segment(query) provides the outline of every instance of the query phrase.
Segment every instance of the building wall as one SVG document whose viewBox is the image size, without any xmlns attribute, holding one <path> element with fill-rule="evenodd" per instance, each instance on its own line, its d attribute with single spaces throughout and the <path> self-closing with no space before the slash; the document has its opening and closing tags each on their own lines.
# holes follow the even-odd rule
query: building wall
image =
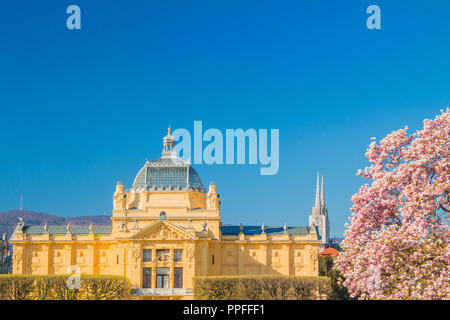
<svg viewBox="0 0 450 320">
<path fill-rule="evenodd" d="M 81 273 L 103 275 L 120 275 L 128 277 L 135 288 L 141 288 L 143 284 L 143 268 L 152 268 L 151 287 L 156 288 L 156 268 L 169 268 L 169 288 L 174 286 L 174 268 L 183 267 L 183 288 L 193 288 L 192 277 L 197 276 L 264 275 L 273 274 L 300 276 L 318 276 L 318 252 L 320 243 L 314 227 L 307 235 L 269 234 L 222 236 L 220 232 L 220 204 L 215 184 L 211 186 L 208 193 L 186 191 L 182 192 L 156 192 L 126 193 L 122 185 L 118 183 L 113 199 L 112 233 L 107 235 L 93 234 L 71 234 L 69 228 L 67 234 L 28 234 L 18 227 L 11 242 L 14 246 L 13 267 L 13 274 L 67 274 L 75 264 L 80 268 Z M 156 259 L 156 249 L 168 249 L 172 258 L 162 261 Z M 143 262 L 143 249 L 152 249 L 152 262 Z M 183 249 L 183 257 L 181 262 L 173 261 L 173 254 L 176 249 Z"/>
<path fill-rule="evenodd" d="M 82 274 L 117 275 L 124 275 L 130 279 L 135 288 L 142 287 L 142 272 L 144 267 L 151 267 L 153 271 L 159 267 L 170 267 L 170 283 L 173 288 L 173 267 L 183 267 L 183 287 L 192 288 L 192 276 L 253 275 L 276 274 L 298 276 L 318 276 L 318 264 L 317 260 L 319 243 L 305 236 L 302 240 L 287 235 L 272 239 L 264 239 L 260 237 L 254 236 L 239 240 L 167 240 L 160 239 L 150 240 L 124 240 L 103 242 L 99 240 L 81 242 L 82 240 L 67 241 L 54 239 L 50 242 L 29 239 L 25 242 L 14 244 L 13 274 L 67 274 L 70 266 L 74 265 L 78 266 Z M 166 261 L 159 261 L 156 257 L 156 249 L 169 249 L 171 258 Z M 152 249 L 152 262 L 143 262 L 143 249 Z M 183 257 L 181 262 L 174 262 L 173 258 L 175 249 L 183 249 Z M 156 286 L 156 273 L 152 272 L 152 288 Z"/>
</svg>

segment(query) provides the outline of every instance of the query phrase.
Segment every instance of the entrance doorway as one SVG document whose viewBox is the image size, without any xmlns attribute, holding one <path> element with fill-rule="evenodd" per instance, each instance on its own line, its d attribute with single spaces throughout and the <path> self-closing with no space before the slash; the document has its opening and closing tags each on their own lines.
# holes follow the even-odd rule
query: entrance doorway
<svg viewBox="0 0 450 320">
<path fill-rule="evenodd" d="M 157 268 L 156 281 L 156 288 L 169 288 L 169 268 Z"/>
</svg>

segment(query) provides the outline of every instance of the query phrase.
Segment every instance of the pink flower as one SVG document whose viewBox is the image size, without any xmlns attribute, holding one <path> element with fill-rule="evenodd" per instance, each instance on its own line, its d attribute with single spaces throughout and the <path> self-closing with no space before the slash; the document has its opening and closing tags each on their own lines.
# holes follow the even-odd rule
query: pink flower
<svg viewBox="0 0 450 320">
<path fill-rule="evenodd" d="M 450 234 L 447 223 L 450 204 L 450 110 L 448 109 L 433 120 L 425 120 L 423 129 L 411 135 L 407 135 L 407 128 L 393 132 L 380 141 L 378 145 L 373 137 L 366 155 L 371 165 L 362 170 L 358 170 L 357 174 L 371 181 L 371 185 L 365 183 L 352 198 L 353 203 L 351 221 L 345 232 L 345 238 L 341 245 L 344 250 L 337 258 L 336 267 L 346 279 L 343 284 L 347 287 L 352 296 L 362 299 L 450 299 L 450 251 L 449 246 Z"/>
</svg>

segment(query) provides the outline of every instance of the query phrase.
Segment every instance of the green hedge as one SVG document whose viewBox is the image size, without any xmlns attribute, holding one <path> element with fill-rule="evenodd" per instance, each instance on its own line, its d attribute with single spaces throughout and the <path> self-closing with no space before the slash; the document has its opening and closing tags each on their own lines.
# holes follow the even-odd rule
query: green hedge
<svg viewBox="0 0 450 320">
<path fill-rule="evenodd" d="M 195 299 L 206 300 L 230 300 L 234 299 L 245 300 L 260 300 L 264 299 L 283 300 L 289 299 L 306 300 L 311 300 L 328 298 L 331 292 L 330 281 L 329 277 L 305 277 L 283 276 L 276 275 L 272 276 L 227 276 L 205 277 L 194 277 L 194 291 Z"/>
<path fill-rule="evenodd" d="M 81 275 L 80 289 L 69 289 L 67 285 L 67 280 L 70 275 L 0 275 L 0 300 L 95 300 L 128 299 L 130 296 L 131 285 L 129 281 L 126 277 L 114 276 Z"/>
</svg>

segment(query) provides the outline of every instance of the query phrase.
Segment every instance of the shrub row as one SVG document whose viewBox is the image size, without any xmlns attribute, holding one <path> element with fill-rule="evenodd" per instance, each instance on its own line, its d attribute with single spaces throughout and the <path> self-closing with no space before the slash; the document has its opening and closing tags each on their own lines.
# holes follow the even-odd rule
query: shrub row
<svg viewBox="0 0 450 320">
<path fill-rule="evenodd" d="M 307 277 L 277 276 L 228 276 L 206 277 L 194 277 L 194 294 L 196 299 L 207 300 L 231 300 L 235 299 L 242 300 L 261 300 L 265 299 L 282 300 L 290 299 L 305 300 L 314 300 L 328 297 L 331 291 L 330 280 L 328 277 Z"/>
<path fill-rule="evenodd" d="M 0 275 L 0 299 L 3 300 L 98 300 L 124 299 L 129 298 L 131 287 L 129 280 L 125 277 L 113 276 L 81 275 L 80 285 L 79 289 L 69 289 L 67 282 L 69 275 Z"/>
</svg>

